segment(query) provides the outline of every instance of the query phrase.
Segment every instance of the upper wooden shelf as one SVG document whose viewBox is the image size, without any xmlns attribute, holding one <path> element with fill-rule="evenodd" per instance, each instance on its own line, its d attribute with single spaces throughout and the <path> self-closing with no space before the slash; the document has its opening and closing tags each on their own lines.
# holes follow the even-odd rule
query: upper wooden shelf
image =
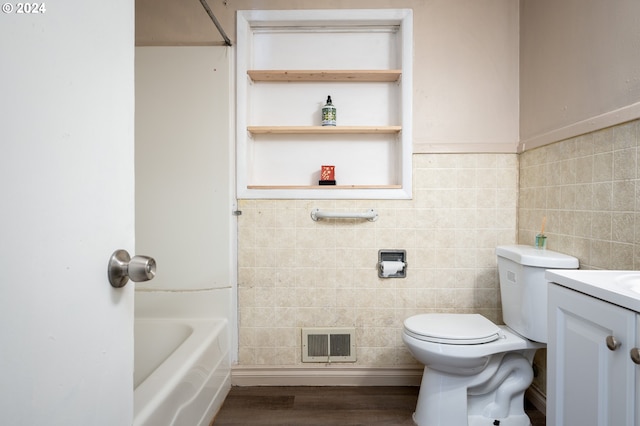
<svg viewBox="0 0 640 426">
<path fill-rule="evenodd" d="M 253 81 L 303 81 L 318 82 L 323 81 L 352 82 L 393 82 L 398 80 L 402 74 L 401 70 L 248 70 L 247 73 Z"/>
<path fill-rule="evenodd" d="M 253 134 L 389 134 L 398 133 L 402 130 L 401 126 L 248 126 L 247 131 Z"/>
</svg>

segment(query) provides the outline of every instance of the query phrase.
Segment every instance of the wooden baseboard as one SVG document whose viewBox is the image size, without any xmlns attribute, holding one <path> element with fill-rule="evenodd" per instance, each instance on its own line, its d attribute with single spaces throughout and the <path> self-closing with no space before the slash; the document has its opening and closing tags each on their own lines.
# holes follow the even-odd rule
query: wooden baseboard
<svg viewBox="0 0 640 426">
<path fill-rule="evenodd" d="M 237 365 L 232 367 L 231 380 L 233 386 L 419 386 L 422 378 L 423 368 L 418 366 L 381 368 L 373 367 L 346 367 L 338 366 L 306 367 L 291 367 L 285 366 L 279 367 L 247 366 Z"/>
<path fill-rule="evenodd" d="M 530 386 L 527 390 L 525 394 L 525 398 L 530 401 L 535 408 L 546 416 L 546 396 L 540 389 L 535 386 Z"/>
</svg>

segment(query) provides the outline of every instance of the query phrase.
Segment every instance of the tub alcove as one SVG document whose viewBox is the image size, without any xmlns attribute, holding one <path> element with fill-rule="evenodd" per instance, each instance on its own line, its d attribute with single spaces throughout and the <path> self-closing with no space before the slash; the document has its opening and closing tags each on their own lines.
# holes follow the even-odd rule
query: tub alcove
<svg viewBox="0 0 640 426">
<path fill-rule="evenodd" d="M 231 324 L 235 322 L 234 301 L 234 225 L 230 212 L 235 208 L 231 186 L 232 167 L 229 138 L 230 52 L 228 47 L 136 47 L 135 171 L 136 189 L 136 252 L 152 254 L 157 262 L 157 273 L 153 281 L 135 284 L 135 322 L 134 425 L 208 425 L 229 391 L 233 336 Z"/>
</svg>

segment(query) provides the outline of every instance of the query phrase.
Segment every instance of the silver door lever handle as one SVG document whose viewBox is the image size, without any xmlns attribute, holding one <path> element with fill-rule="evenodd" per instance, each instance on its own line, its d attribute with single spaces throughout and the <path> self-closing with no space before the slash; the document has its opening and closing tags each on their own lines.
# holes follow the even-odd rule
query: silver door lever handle
<svg viewBox="0 0 640 426">
<path fill-rule="evenodd" d="M 154 278 L 156 271 L 156 263 L 153 258 L 146 256 L 134 256 L 132 259 L 126 250 L 116 250 L 109 259 L 108 270 L 108 275 L 109 281 L 112 287 L 119 288 L 125 286 L 129 279 L 135 282 L 141 282 L 150 280 Z"/>
</svg>

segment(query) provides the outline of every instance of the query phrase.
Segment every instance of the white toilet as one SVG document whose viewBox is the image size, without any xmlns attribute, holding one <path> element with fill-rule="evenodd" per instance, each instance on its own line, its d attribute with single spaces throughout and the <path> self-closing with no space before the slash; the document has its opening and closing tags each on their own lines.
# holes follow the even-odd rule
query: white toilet
<svg viewBox="0 0 640 426">
<path fill-rule="evenodd" d="M 546 346 L 547 338 L 547 283 L 544 277 L 545 269 L 576 269 L 579 265 L 578 259 L 564 254 L 523 245 L 496 247 L 502 303 L 503 318 L 506 325 L 497 325 L 479 314 L 424 314 L 412 316 L 404 321 L 403 340 L 414 357 L 425 365 L 417 406 L 413 418 L 418 426 L 462 426 L 469 425 L 530 426 L 530 420 L 524 411 L 524 393 L 533 380 L 532 362 L 536 350 Z"/>
</svg>

